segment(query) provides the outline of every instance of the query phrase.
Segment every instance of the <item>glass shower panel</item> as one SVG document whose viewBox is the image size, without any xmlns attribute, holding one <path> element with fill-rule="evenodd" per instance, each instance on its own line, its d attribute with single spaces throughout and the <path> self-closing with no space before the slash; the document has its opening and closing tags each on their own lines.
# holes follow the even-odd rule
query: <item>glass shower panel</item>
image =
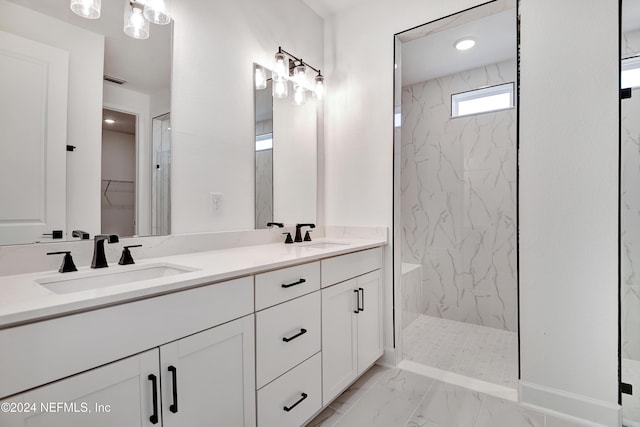
<svg viewBox="0 0 640 427">
<path fill-rule="evenodd" d="M 640 82 L 629 81 L 626 77 L 629 72 L 634 70 L 640 58 L 640 0 L 624 0 L 622 7 L 622 44 L 621 48 L 622 60 L 622 89 L 626 89 L 621 104 L 621 204 L 620 208 L 621 220 L 620 252 L 621 256 L 621 298 L 622 308 L 621 331 L 622 383 L 632 387 L 633 394 L 628 394 L 631 390 L 622 385 L 623 426 L 640 426 L 640 275 L 635 273 L 640 265 L 640 208 L 640 127 Z"/>
</svg>

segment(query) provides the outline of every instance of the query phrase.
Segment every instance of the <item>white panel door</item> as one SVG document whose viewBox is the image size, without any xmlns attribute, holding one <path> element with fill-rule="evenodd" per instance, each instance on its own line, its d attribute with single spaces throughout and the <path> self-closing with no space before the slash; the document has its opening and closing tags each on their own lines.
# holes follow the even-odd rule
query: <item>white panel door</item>
<svg viewBox="0 0 640 427">
<path fill-rule="evenodd" d="M 363 372 L 380 357 L 383 353 L 382 304 L 382 283 L 380 270 L 375 271 L 359 277 L 356 280 L 360 299 L 359 304 L 360 310 L 357 316 L 358 324 L 357 334 L 358 352 L 358 375 Z"/>
<path fill-rule="evenodd" d="M 68 80 L 68 52 L 0 31 L 0 240 L 0 244 L 26 243 L 43 240 L 43 235 L 55 229 L 66 230 L 66 147 Z"/>
<path fill-rule="evenodd" d="M 357 377 L 357 353 L 356 348 L 357 332 L 356 315 L 357 307 L 356 280 L 352 279 L 322 290 L 322 358 L 323 380 L 323 405 L 327 404 Z"/>
<path fill-rule="evenodd" d="M 250 315 L 160 347 L 163 397 L 162 406 L 164 427 L 207 426 L 235 426 L 239 427 L 256 426 L 255 393 L 254 316 Z"/>
<path fill-rule="evenodd" d="M 18 395 L 1 403 L 3 409 L 0 413 L 0 425 L 4 427 L 102 427 L 125 426 L 129 427 L 161 425 L 160 414 L 158 361 L 159 357 L 158 350 L 154 349 L 122 360 Z M 154 386 L 157 398 L 155 408 L 153 402 Z M 154 412 L 158 419 L 152 420 Z"/>
</svg>

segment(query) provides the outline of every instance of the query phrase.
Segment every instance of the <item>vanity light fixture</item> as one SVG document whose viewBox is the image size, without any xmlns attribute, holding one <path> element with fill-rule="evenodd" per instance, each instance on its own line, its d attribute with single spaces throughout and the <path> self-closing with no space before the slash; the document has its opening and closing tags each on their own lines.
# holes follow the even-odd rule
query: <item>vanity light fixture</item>
<svg viewBox="0 0 640 427">
<path fill-rule="evenodd" d="M 303 105 L 305 102 L 305 94 L 306 90 L 303 85 L 298 84 L 294 84 L 294 96 L 293 101 L 294 105 Z"/>
<path fill-rule="evenodd" d="M 150 36 L 149 23 L 164 25 L 169 24 L 172 20 L 170 11 L 171 7 L 170 0 L 125 0 L 124 21 L 124 32 L 131 37 L 138 39 L 146 39 Z M 70 7 L 72 11 L 80 16 L 90 19 L 99 19 L 101 12 L 101 0 L 71 0 Z"/>
<path fill-rule="evenodd" d="M 475 46 L 476 42 L 473 38 L 467 38 L 469 37 L 458 40 L 454 44 L 455 48 L 458 50 L 462 51 L 470 49 Z"/>
<path fill-rule="evenodd" d="M 105 119 L 104 122 L 108 124 L 114 124 L 115 122 L 115 120 L 113 119 Z"/>
<path fill-rule="evenodd" d="M 317 98 L 319 99 L 323 99 L 324 95 L 324 78 L 318 70 L 318 74 L 315 78 L 315 89 L 314 93 Z"/>
<path fill-rule="evenodd" d="M 101 14 L 101 0 L 71 0 L 70 8 L 73 12 L 82 17 L 89 19 L 98 19 Z"/>
<path fill-rule="evenodd" d="M 146 39 L 150 36 L 149 21 L 145 19 L 143 13 L 145 5 L 141 1 L 131 0 L 128 5 L 125 5 L 124 24 L 124 32 L 129 36 L 136 39 Z"/>
<path fill-rule="evenodd" d="M 288 94 L 288 80 L 292 80 L 294 85 L 294 96 L 293 103 L 297 105 L 303 104 L 306 98 L 306 91 L 311 91 L 317 99 L 322 99 L 324 95 L 324 78 L 319 70 L 279 47 L 274 59 L 273 74 L 273 96 L 276 98 L 286 98 Z M 307 77 L 308 69 L 315 71 L 317 75 L 314 79 L 313 86 Z"/>
<path fill-rule="evenodd" d="M 144 0 L 144 6 L 143 15 L 149 22 L 160 25 L 168 25 L 171 21 L 171 4 L 170 0 Z"/>
</svg>

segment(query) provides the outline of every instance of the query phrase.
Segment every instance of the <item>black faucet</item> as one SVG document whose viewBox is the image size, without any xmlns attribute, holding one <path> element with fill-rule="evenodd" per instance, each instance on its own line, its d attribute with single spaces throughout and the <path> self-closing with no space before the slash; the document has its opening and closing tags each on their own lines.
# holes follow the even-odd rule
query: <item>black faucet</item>
<svg viewBox="0 0 640 427">
<path fill-rule="evenodd" d="M 108 266 L 105 254 L 104 245 L 105 239 L 109 243 L 116 243 L 120 241 L 117 235 L 96 235 L 94 238 L 94 250 L 91 268 L 104 268 Z"/>
<path fill-rule="evenodd" d="M 307 226 L 311 228 L 315 228 L 315 224 L 314 224 L 308 223 L 310 224 L 296 224 L 296 234 L 294 240 L 294 242 L 301 242 L 303 241 L 301 233 L 301 228 Z"/>
<path fill-rule="evenodd" d="M 266 226 L 270 228 L 276 226 L 274 227 L 283 228 L 284 226 L 284 224 L 279 222 L 267 222 Z"/>
<path fill-rule="evenodd" d="M 82 240 L 88 240 L 90 237 L 89 233 L 86 232 L 81 230 L 73 230 L 72 235 L 72 237 L 76 238 L 80 238 Z"/>
</svg>

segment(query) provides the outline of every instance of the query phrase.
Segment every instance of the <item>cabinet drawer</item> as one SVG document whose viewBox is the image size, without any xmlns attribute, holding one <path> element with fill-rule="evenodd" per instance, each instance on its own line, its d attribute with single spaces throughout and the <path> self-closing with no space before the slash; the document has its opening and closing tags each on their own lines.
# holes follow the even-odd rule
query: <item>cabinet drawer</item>
<svg viewBox="0 0 640 427">
<path fill-rule="evenodd" d="M 305 264 L 256 275 L 255 280 L 256 311 L 260 310 L 303 295 L 319 289 L 320 287 L 320 262 Z"/>
<path fill-rule="evenodd" d="M 318 353 L 272 383 L 258 391 L 258 426 L 265 427 L 286 427 L 290 426 L 295 427 L 300 426 L 322 407 L 321 391 L 321 355 Z"/>
<path fill-rule="evenodd" d="M 273 307 L 256 314 L 256 358 L 257 362 L 256 371 L 257 388 L 261 388 L 266 384 L 320 350 L 321 340 L 320 304 L 321 298 L 320 291 L 313 293 Z"/>
<path fill-rule="evenodd" d="M 381 268 L 382 264 L 382 248 L 376 248 L 327 259 L 321 261 L 321 267 L 322 287 L 329 286 L 372 271 Z"/>
</svg>

